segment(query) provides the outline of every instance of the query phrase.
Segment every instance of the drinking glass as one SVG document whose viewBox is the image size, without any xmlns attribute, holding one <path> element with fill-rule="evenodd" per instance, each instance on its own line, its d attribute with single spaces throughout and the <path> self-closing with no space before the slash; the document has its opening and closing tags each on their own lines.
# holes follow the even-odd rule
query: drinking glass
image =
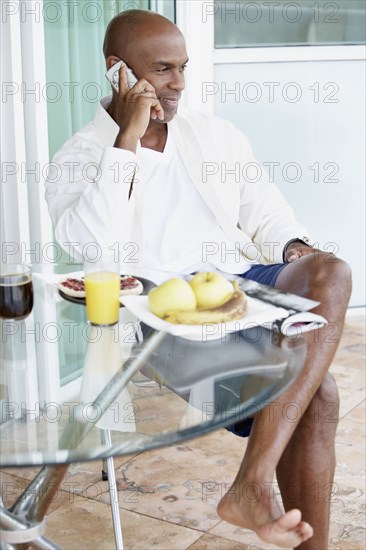
<svg viewBox="0 0 366 550">
<path fill-rule="evenodd" d="M 102 259 L 94 262 L 84 261 L 85 282 L 87 317 L 90 323 L 94 325 L 109 326 L 116 324 L 118 322 L 120 301 L 119 302 L 120 292 L 120 282 L 119 263 L 114 261 L 112 257 L 104 255 Z"/>
<path fill-rule="evenodd" d="M 10 320 L 20 320 L 24 319 L 31 313 L 33 306 L 33 290 L 31 270 L 29 266 L 22 264 L 2 264 L 0 267 L 0 318 Z"/>
</svg>

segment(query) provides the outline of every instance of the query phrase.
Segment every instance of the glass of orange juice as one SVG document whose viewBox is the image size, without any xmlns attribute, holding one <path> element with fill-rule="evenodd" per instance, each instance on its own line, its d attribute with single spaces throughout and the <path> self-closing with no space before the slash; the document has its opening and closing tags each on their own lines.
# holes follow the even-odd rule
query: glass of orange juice
<svg viewBox="0 0 366 550">
<path fill-rule="evenodd" d="M 120 300 L 119 302 L 120 292 L 120 281 L 119 264 L 113 261 L 113 258 L 105 254 L 100 260 L 93 262 L 84 262 L 85 280 L 86 299 L 87 317 L 89 322 L 94 325 L 110 326 L 118 323 Z"/>
</svg>

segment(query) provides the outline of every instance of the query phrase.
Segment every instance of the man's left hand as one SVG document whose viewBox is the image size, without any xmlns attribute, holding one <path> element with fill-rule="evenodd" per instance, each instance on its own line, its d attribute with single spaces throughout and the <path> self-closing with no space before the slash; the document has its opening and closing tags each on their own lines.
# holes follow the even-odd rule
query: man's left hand
<svg viewBox="0 0 366 550">
<path fill-rule="evenodd" d="M 285 258 L 285 263 L 291 263 L 297 260 L 301 257 L 309 254 L 313 254 L 320 251 L 317 248 L 311 247 L 300 242 L 292 242 L 288 247 L 286 251 Z"/>
</svg>

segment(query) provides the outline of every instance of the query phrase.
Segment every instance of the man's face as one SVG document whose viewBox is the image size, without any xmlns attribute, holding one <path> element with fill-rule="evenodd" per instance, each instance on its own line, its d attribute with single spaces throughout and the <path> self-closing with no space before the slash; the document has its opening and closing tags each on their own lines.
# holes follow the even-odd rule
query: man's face
<svg viewBox="0 0 366 550">
<path fill-rule="evenodd" d="M 145 34 L 140 40 L 136 40 L 127 50 L 124 60 L 133 71 L 138 79 L 144 78 L 155 88 L 155 92 L 164 110 L 164 120 L 161 122 L 167 122 L 171 121 L 176 113 L 180 97 L 185 85 L 184 71 L 188 60 L 184 38 L 178 31 L 172 31 L 159 34 L 154 33 L 150 35 Z"/>
</svg>

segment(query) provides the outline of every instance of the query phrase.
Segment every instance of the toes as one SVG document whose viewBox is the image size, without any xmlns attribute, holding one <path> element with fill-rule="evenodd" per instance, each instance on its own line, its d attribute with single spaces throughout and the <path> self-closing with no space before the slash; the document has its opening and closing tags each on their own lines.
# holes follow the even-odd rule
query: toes
<svg viewBox="0 0 366 550">
<path fill-rule="evenodd" d="M 301 521 L 301 512 L 297 509 L 293 509 L 279 518 L 272 524 L 273 528 L 265 531 L 265 539 L 266 541 L 281 545 L 284 547 L 294 547 L 310 538 L 313 534 L 313 529 L 307 522 Z"/>
<path fill-rule="evenodd" d="M 313 536 L 313 529 L 309 523 L 301 521 L 301 513 L 298 509 L 294 509 L 287 513 L 283 516 L 277 520 L 277 529 L 280 529 L 282 534 L 281 536 L 289 536 L 289 541 L 294 536 L 298 539 L 298 543 L 303 542 L 307 540 Z"/>
<path fill-rule="evenodd" d="M 309 523 L 301 521 L 299 525 L 298 524 L 297 530 L 299 533 L 303 538 L 303 540 L 307 540 L 309 538 L 313 536 L 313 529 Z"/>
<path fill-rule="evenodd" d="M 305 522 L 301 522 L 301 514 L 300 510 L 296 509 L 293 509 L 288 512 L 280 517 L 277 521 L 277 524 L 280 529 L 284 531 L 288 531 L 292 529 L 297 528 L 300 524 Z"/>
</svg>

